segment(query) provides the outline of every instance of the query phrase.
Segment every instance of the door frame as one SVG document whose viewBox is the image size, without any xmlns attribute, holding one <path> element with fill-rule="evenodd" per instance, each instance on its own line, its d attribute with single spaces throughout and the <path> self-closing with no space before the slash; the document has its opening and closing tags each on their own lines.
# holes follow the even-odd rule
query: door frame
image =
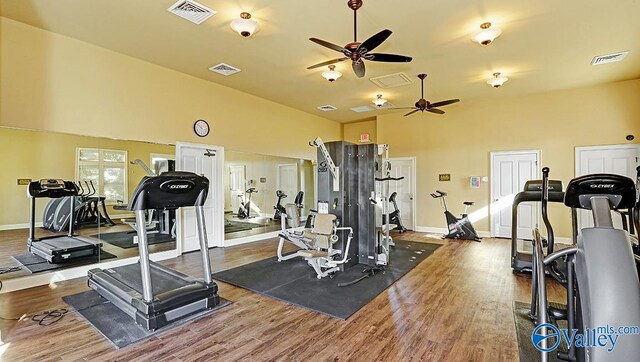
<svg viewBox="0 0 640 362">
<path fill-rule="evenodd" d="M 213 241 L 213 246 L 225 247 L 224 236 L 224 170 L 225 158 L 224 147 L 220 146 L 183 142 L 176 142 L 175 148 L 176 156 L 176 170 L 182 169 L 181 161 L 182 152 L 183 148 L 196 148 L 201 149 L 205 152 L 210 151 L 214 151 L 218 160 L 216 170 L 215 170 L 217 185 L 210 183 L 209 192 L 214 194 L 218 201 L 219 205 L 215 206 L 216 214 L 220 214 L 219 217 L 214 216 L 213 224 L 218 223 L 217 228 L 217 232 L 215 236 L 216 240 Z M 177 218 L 176 237 L 176 246 L 179 255 L 182 255 L 183 243 L 182 221 L 184 216 L 182 210 Z M 209 245 L 212 245 L 211 240 Z"/>
<path fill-rule="evenodd" d="M 398 157 L 388 158 L 392 166 L 394 161 L 411 161 L 412 166 L 412 170 L 411 175 L 413 182 L 411 193 L 412 193 L 412 230 L 415 231 L 417 227 L 416 223 L 417 221 L 417 217 L 416 213 L 417 209 L 417 164 L 417 160 L 415 156 L 409 156 L 407 157 Z"/>
<path fill-rule="evenodd" d="M 615 144 L 613 145 L 586 146 L 575 147 L 575 155 L 574 153 L 575 159 L 575 164 L 574 177 L 580 174 L 580 159 L 582 151 L 607 150 L 634 149 L 635 149 L 638 154 L 640 154 L 640 144 Z M 638 161 L 636 159 L 636 164 Z"/>
<path fill-rule="evenodd" d="M 490 171 L 489 169 L 490 176 L 489 183 L 490 193 L 490 197 L 488 210 L 489 214 L 490 232 L 491 237 L 496 237 L 496 232 L 494 222 L 494 214 L 492 211 L 492 209 L 495 197 L 494 196 L 494 182 L 495 178 L 494 171 L 494 156 L 507 155 L 536 154 L 536 178 L 540 178 L 541 151 L 540 149 L 530 149 L 528 150 L 500 151 L 490 151 Z M 536 214 L 536 224 L 539 224 L 539 216 L 537 211 Z M 536 210 L 538 207 L 536 205 Z"/>
</svg>

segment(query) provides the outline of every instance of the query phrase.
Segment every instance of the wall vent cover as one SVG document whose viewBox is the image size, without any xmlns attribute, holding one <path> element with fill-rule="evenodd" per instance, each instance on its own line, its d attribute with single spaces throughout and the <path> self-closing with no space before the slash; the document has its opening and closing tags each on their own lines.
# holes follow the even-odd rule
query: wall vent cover
<svg viewBox="0 0 640 362">
<path fill-rule="evenodd" d="M 614 54 L 601 55 L 594 57 L 591 63 L 591 65 L 599 65 L 609 63 L 617 62 L 622 60 L 626 57 L 629 52 L 630 51 L 621 51 L 623 52 L 612 53 Z"/>
<path fill-rule="evenodd" d="M 219 64 L 209 68 L 209 70 L 213 71 L 213 72 L 227 76 L 240 72 L 240 69 L 234 67 L 224 63 Z"/>
<path fill-rule="evenodd" d="M 323 111 L 327 112 L 328 111 L 332 111 L 337 110 L 337 107 L 330 105 L 324 105 L 317 107 L 317 109 Z"/>
<path fill-rule="evenodd" d="M 183 18 L 192 22 L 196 24 L 200 24 L 206 20 L 217 13 L 213 10 L 203 5 L 191 0 L 179 0 L 168 9 L 168 11 Z"/>
<path fill-rule="evenodd" d="M 377 77 L 370 78 L 370 82 L 371 81 L 379 87 L 384 89 L 389 88 L 393 88 L 413 84 L 413 79 L 401 72 Z"/>
</svg>

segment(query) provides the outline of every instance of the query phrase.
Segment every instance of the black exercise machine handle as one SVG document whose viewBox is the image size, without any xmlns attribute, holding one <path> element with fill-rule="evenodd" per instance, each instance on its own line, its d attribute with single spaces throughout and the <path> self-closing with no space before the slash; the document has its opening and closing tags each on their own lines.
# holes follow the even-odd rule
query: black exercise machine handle
<svg viewBox="0 0 640 362">
<path fill-rule="evenodd" d="M 640 239 L 640 165 L 636 169 L 637 173 L 636 188 L 636 197 L 637 201 L 635 206 L 630 214 L 633 221 L 633 225 L 635 226 L 635 232 Z M 640 252 L 640 245 L 637 250 Z"/>
<path fill-rule="evenodd" d="M 547 166 L 542 169 L 543 176 L 542 183 L 542 196 L 541 205 L 543 220 L 547 230 L 547 255 L 551 254 L 554 249 L 554 233 L 553 228 L 549 220 L 548 215 L 549 188 L 549 174 L 550 170 Z"/>
<path fill-rule="evenodd" d="M 399 181 L 404 179 L 404 177 L 400 177 L 394 178 L 396 177 L 390 177 L 380 178 L 376 177 L 375 180 L 378 181 Z"/>
</svg>

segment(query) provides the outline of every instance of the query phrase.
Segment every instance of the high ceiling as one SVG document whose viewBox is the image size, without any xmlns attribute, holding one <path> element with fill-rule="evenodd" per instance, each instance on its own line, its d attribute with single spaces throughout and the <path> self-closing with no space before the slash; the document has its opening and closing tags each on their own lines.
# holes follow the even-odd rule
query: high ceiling
<svg viewBox="0 0 640 362">
<path fill-rule="evenodd" d="M 3 16 L 106 48 L 340 122 L 348 122 L 394 111 L 380 110 L 356 114 L 350 108 L 369 104 L 378 92 L 396 106 L 410 106 L 419 98 L 420 88 L 417 73 L 427 73 L 426 98 L 432 101 L 459 97 L 463 102 L 449 107 L 464 107 L 464 100 L 481 99 L 498 102 L 500 97 L 535 93 L 623 80 L 640 78 L 640 1 L 552 0 L 526 1 L 500 0 L 473 1 L 465 0 L 366 0 L 358 13 L 358 33 L 361 41 L 385 28 L 393 31 L 391 37 L 374 51 L 410 55 L 414 60 L 410 63 L 383 63 L 367 62 L 366 78 L 356 78 L 348 62 L 339 63 L 336 68 L 344 74 L 338 81 L 330 83 L 320 76 L 326 68 L 307 70 L 307 66 L 339 57 L 338 53 L 310 42 L 307 38 L 316 37 L 341 45 L 352 41 L 353 17 L 344 0 L 263 0 L 247 1 L 198 0 L 218 13 L 198 26 L 167 12 L 174 0 L 1 0 L 0 11 Z M 261 30 L 251 38 L 244 39 L 230 29 L 229 23 L 242 11 L 250 12 L 261 25 Z M 489 46 L 483 47 L 471 41 L 471 37 L 486 20 L 503 29 L 503 35 Z M 416 79 L 412 85 L 386 89 L 377 88 L 368 78 L 402 72 Z M 595 66 L 589 65 L 592 57 L 623 50 L 631 51 L 623 62 Z M 241 68 L 241 72 L 228 77 L 212 73 L 208 68 L 222 62 Z M 485 83 L 495 70 L 511 79 L 501 89 L 493 89 Z M 326 103 L 339 107 L 335 112 L 321 112 L 315 108 Z M 443 117 L 429 113 L 423 117 Z"/>
</svg>

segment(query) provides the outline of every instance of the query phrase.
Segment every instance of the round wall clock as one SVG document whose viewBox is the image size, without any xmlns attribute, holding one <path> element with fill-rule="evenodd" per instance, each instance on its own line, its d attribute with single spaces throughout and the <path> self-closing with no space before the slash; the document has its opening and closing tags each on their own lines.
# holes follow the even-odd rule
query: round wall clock
<svg viewBox="0 0 640 362">
<path fill-rule="evenodd" d="M 198 137 L 204 137 L 208 135 L 210 131 L 210 128 L 208 123 L 204 120 L 197 120 L 194 124 L 194 131 Z"/>
</svg>

